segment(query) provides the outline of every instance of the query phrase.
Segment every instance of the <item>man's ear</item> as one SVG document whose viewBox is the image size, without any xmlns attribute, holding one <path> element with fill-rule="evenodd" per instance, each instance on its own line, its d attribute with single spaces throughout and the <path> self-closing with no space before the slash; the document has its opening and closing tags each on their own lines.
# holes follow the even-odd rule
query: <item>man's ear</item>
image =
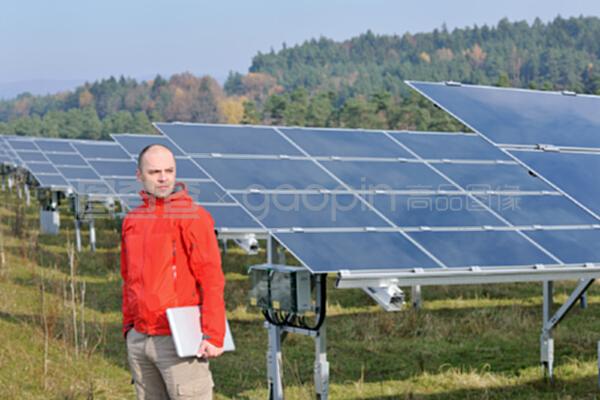
<svg viewBox="0 0 600 400">
<path fill-rule="evenodd" d="M 135 173 L 137 181 L 141 182 L 141 172 L 139 168 L 136 169 L 136 175 Z"/>
</svg>

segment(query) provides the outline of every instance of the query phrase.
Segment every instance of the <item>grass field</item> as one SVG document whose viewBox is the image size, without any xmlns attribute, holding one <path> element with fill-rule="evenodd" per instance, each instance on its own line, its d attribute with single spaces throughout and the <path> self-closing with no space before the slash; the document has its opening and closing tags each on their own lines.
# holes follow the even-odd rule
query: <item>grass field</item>
<svg viewBox="0 0 600 400">
<path fill-rule="evenodd" d="M 587 310 L 574 309 L 555 331 L 555 380 L 552 384 L 542 378 L 539 363 L 539 337 L 541 325 L 541 284 L 513 284 L 424 288 L 424 305 L 422 310 L 385 313 L 360 291 L 333 289 L 333 276 L 330 282 L 327 328 L 331 399 L 591 399 L 600 397 L 597 387 L 596 344 L 600 337 L 600 292 L 595 284 L 589 291 Z M 120 331 L 120 280 L 118 260 L 118 221 L 107 219 L 97 221 L 98 251 L 75 254 L 74 271 L 70 269 L 68 253 L 73 241 L 72 219 L 66 209 L 62 214 L 62 226 L 60 236 L 39 235 L 37 205 L 25 208 L 13 193 L 0 192 L 0 250 L 5 256 L 0 268 L 0 399 L 134 399 L 134 394 L 126 364 L 125 346 Z M 251 257 L 231 247 L 223 262 L 227 280 L 226 297 L 228 313 L 238 350 L 212 362 L 211 367 L 215 378 L 217 399 L 266 399 L 266 357 L 267 337 L 260 314 L 246 305 L 249 282 L 246 274 L 247 266 L 265 261 L 264 252 Z M 308 399 L 313 397 L 312 379 L 313 341 L 305 337 L 289 334 L 284 343 L 284 382 L 287 399 Z M 575 283 L 555 283 L 556 302 L 564 301 Z"/>
</svg>

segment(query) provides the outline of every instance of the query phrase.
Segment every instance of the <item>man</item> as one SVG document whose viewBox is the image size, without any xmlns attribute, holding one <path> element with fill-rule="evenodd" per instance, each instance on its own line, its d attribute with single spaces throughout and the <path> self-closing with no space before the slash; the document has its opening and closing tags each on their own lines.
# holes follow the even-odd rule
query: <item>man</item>
<svg viewBox="0 0 600 400">
<path fill-rule="evenodd" d="M 214 232 L 214 223 L 208 211 L 193 203 L 184 184 L 176 182 L 176 165 L 172 151 L 161 145 L 150 145 L 142 150 L 138 159 L 137 179 L 142 183 L 143 189 L 140 193 L 144 203 L 128 213 L 123 222 L 121 248 L 121 272 L 123 280 L 123 333 L 126 338 L 129 364 L 132 374 L 138 399 L 212 399 L 213 383 L 207 360 L 221 355 L 225 331 L 224 279 L 221 267 L 220 252 Z M 204 336 L 196 357 L 181 358 L 177 356 L 166 316 L 166 308 L 188 306 L 201 305 L 201 325 Z"/>
</svg>

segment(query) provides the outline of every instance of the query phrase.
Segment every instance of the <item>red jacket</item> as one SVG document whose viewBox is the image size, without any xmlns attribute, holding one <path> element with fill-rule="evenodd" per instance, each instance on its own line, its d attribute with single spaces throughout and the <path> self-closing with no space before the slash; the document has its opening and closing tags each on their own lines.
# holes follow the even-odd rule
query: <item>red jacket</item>
<svg viewBox="0 0 600 400">
<path fill-rule="evenodd" d="M 201 305 L 201 324 L 204 335 L 211 344 L 222 348 L 225 333 L 224 278 L 221 266 L 220 252 L 214 231 L 214 221 L 205 209 L 195 204 L 188 194 L 184 184 L 178 183 L 174 192 L 165 199 L 156 198 L 140 191 L 144 203 L 128 213 L 123 222 L 121 248 L 121 273 L 123 280 L 123 335 L 132 327 L 140 332 L 152 335 L 171 335 L 166 314 L 166 308 L 194 305 Z"/>
</svg>

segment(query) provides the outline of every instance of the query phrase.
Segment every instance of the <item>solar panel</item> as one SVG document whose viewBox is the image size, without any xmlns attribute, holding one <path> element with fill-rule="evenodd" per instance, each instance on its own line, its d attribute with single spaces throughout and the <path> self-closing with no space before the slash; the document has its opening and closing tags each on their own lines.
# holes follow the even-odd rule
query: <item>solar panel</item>
<svg viewBox="0 0 600 400">
<path fill-rule="evenodd" d="M 70 144 L 70 141 L 63 139 L 46 139 L 34 138 L 35 143 L 40 150 L 47 154 L 53 152 L 73 153 L 74 150 Z"/>
<path fill-rule="evenodd" d="M 300 261 L 314 272 L 337 272 L 341 269 L 349 270 L 382 269 L 394 270 L 419 268 L 428 269 L 443 270 L 437 264 L 409 240 L 401 234 L 396 232 L 295 232 L 291 233 L 275 233 L 274 236 L 290 250 Z"/>
<path fill-rule="evenodd" d="M 130 159 L 120 160 L 100 160 L 93 158 L 88 160 L 88 162 L 93 169 L 102 177 L 131 177 L 135 176 L 135 172 L 137 168 L 136 163 Z"/>
<path fill-rule="evenodd" d="M 214 203 L 233 202 L 225 193 L 220 187 L 213 182 L 197 181 L 190 181 L 186 183 L 188 190 L 189 195 L 198 203 Z"/>
<path fill-rule="evenodd" d="M 498 149 L 492 146 L 479 136 L 474 134 L 465 134 L 458 133 L 450 134 L 446 133 L 420 132 L 389 132 L 392 137 L 403 144 L 422 158 L 427 159 L 473 160 L 511 160 L 508 156 Z"/>
<path fill-rule="evenodd" d="M 300 227 L 304 228 L 329 227 L 389 227 L 388 223 L 369 208 L 361 205 L 361 201 L 359 197 L 349 193 L 322 194 L 288 193 L 246 193 L 234 195 L 240 204 L 254 215 L 257 219 L 270 228 L 279 228 Z"/>
<path fill-rule="evenodd" d="M 316 129 L 308 128 L 279 128 L 282 132 L 305 150 L 310 156 L 332 156 L 347 157 L 408 158 L 414 158 L 412 155 L 396 143 L 382 132 L 354 130 Z"/>
<path fill-rule="evenodd" d="M 59 173 L 53 165 L 47 162 L 31 162 L 25 164 L 27 169 L 32 173 L 35 175 L 36 174 L 49 174 L 47 173 L 55 174 L 59 174 Z"/>
<path fill-rule="evenodd" d="M 540 179 L 529 174 L 523 167 L 513 164 L 437 164 L 434 166 L 451 179 L 464 188 L 470 190 L 518 191 L 553 191 L 553 188 Z"/>
<path fill-rule="evenodd" d="M 136 178 L 132 177 L 115 178 L 111 177 L 103 177 L 104 180 L 122 200 L 125 196 L 122 195 L 132 195 L 138 197 L 138 193 L 142 190 L 142 186 L 140 182 Z"/>
<path fill-rule="evenodd" d="M 481 133 L 496 143 L 503 143 L 533 145 L 540 144 L 553 144 L 559 146 L 584 147 L 600 147 L 600 112 L 600 97 L 562 92 L 549 92 L 465 85 L 449 85 L 441 83 L 408 82 L 408 84 L 472 128 Z"/>
<path fill-rule="evenodd" d="M 266 142 L 272 141 L 274 132 L 299 151 L 299 155 L 277 156 L 275 152 L 237 154 L 239 150 L 193 156 L 193 160 L 313 272 L 390 269 L 462 267 L 531 266 L 537 264 L 560 264 L 562 260 L 527 236 L 525 232 L 557 226 L 593 226 L 594 219 L 507 155 L 477 135 L 467 134 L 354 131 L 292 128 L 273 128 Z M 214 149 L 215 135 L 205 134 L 207 125 L 186 124 L 186 134 L 174 134 L 169 124 L 157 124 L 185 153 L 197 153 L 199 148 Z M 397 246 L 379 260 L 356 255 L 357 243 L 370 243 L 376 248 Z M 254 130 L 236 127 L 237 140 L 269 147 L 254 136 Z M 525 210 L 505 209 L 506 201 L 517 201 Z M 564 213 L 550 219 L 552 207 L 564 207 Z M 467 248 L 466 254 L 448 251 L 449 242 L 456 248 Z M 491 254 L 496 244 L 507 254 Z M 389 145 L 384 152 L 376 152 L 383 143 Z M 344 134 L 348 134 L 348 143 L 344 145 Z M 333 206 L 337 199 L 346 200 Z M 446 237 L 453 238 L 443 244 Z M 175 131 L 182 125 L 175 124 Z"/>
<path fill-rule="evenodd" d="M 430 227 L 471 227 L 494 226 L 507 226 L 503 222 L 487 210 L 471 196 L 463 195 L 391 194 L 362 195 L 381 213 L 399 227 L 407 228 Z"/>
<path fill-rule="evenodd" d="M 47 159 L 51 162 L 56 166 L 88 166 L 87 162 L 78 154 L 54 153 L 46 153 L 45 155 Z"/>
<path fill-rule="evenodd" d="M 557 262 L 527 240 L 517 232 L 505 231 L 457 231 L 455 232 L 412 232 L 408 234 L 428 249 L 448 267 L 473 267 L 513 266 L 543 264 L 553 264 Z"/>
<path fill-rule="evenodd" d="M 179 179 L 183 180 L 200 179 L 209 179 L 207 175 L 192 161 L 188 159 L 182 158 L 176 158 L 176 175 Z"/>
<path fill-rule="evenodd" d="M 600 154 L 573 153 L 563 152 L 523 151 L 511 151 L 510 153 L 524 162 L 536 172 L 557 186 L 563 191 L 570 195 L 597 215 L 600 216 L 600 173 Z"/>
<path fill-rule="evenodd" d="M 68 180 L 100 180 L 100 178 L 90 167 L 84 166 L 58 166 L 57 168 L 64 177 Z"/>
<path fill-rule="evenodd" d="M 58 187 L 63 188 L 67 188 L 70 186 L 66 180 L 60 175 L 56 174 L 47 174 L 45 175 L 36 175 L 36 179 L 37 179 L 41 187 L 47 188 Z"/>
<path fill-rule="evenodd" d="M 597 224 L 599 221 L 574 203 L 563 196 L 559 195 L 513 195 L 509 196 L 497 195 L 484 195 L 482 196 L 477 196 L 483 203 L 509 221 L 512 225 L 544 225 L 548 226 L 557 225 L 584 225 Z"/>
<path fill-rule="evenodd" d="M 245 158 L 241 159 L 223 158 L 193 158 L 197 163 L 211 176 L 229 190 L 269 189 L 302 190 L 313 188 L 336 189 L 340 184 L 310 160 L 299 160 L 251 159 Z"/>
<path fill-rule="evenodd" d="M 184 154 L 167 138 L 161 135 L 126 134 L 112 134 L 111 137 L 116 142 L 132 157 L 136 158 L 145 147 L 152 144 L 160 144 L 170 149 L 176 157 L 184 156 Z"/>
<path fill-rule="evenodd" d="M 271 127 L 237 126 L 193 124 L 174 123 L 170 124 L 156 123 L 155 127 L 189 155 L 210 154 L 214 153 L 223 154 L 270 155 L 290 155 L 301 156 L 300 152 Z"/>
<path fill-rule="evenodd" d="M 38 149 L 33 142 L 29 139 L 20 139 L 8 138 L 10 139 L 6 139 L 6 141 L 12 148 L 12 149 L 16 151 L 21 150 L 29 150 L 38 151 Z"/>
<path fill-rule="evenodd" d="M 42 162 L 46 162 L 48 161 L 45 156 L 41 153 L 36 151 L 17 151 L 16 153 L 18 154 L 19 158 L 25 162 L 35 162 L 37 161 Z"/>
<path fill-rule="evenodd" d="M 548 248 L 552 248 L 554 253 L 567 263 L 585 263 L 600 260 L 600 246 L 597 245 L 600 243 L 600 229 L 577 230 L 571 229 L 569 230 L 548 230 L 527 232 L 527 235 L 534 239 L 535 241 Z"/>
<path fill-rule="evenodd" d="M 415 163 L 395 161 L 338 161 L 321 161 L 322 165 L 354 190 L 438 190 L 451 189 L 451 183 L 422 163 Z"/>
<path fill-rule="evenodd" d="M 93 143 L 73 142 L 72 145 L 82 157 L 88 160 L 98 159 L 111 160 L 128 160 L 131 158 L 118 144 L 110 142 L 97 142 Z"/>
<path fill-rule="evenodd" d="M 211 215 L 215 222 L 215 226 L 221 228 L 221 230 L 227 230 L 236 229 L 247 230 L 253 232 L 262 231 L 263 229 L 257 222 L 253 220 L 243 208 L 235 204 L 230 203 L 228 204 L 205 204 L 203 206 Z"/>
</svg>

